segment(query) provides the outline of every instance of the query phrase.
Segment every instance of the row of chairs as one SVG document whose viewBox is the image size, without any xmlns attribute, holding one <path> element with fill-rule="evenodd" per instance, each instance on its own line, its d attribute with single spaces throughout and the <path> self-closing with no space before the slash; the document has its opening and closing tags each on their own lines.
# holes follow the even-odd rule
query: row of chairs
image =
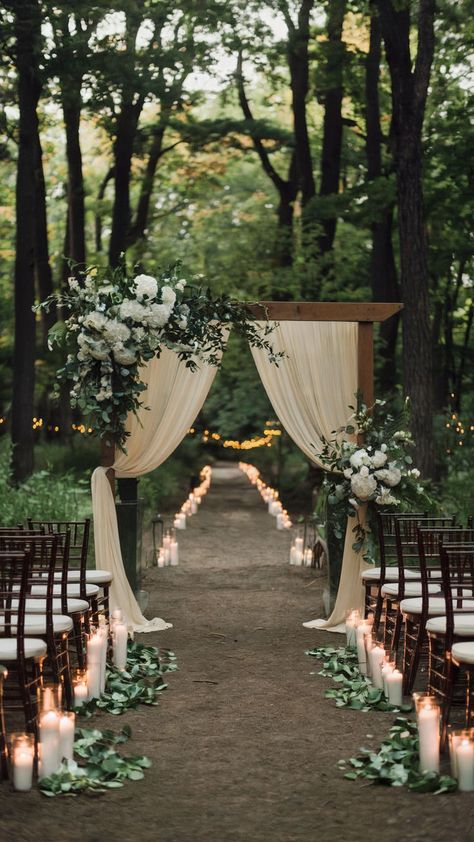
<svg viewBox="0 0 474 842">
<path fill-rule="evenodd" d="M 365 589 L 365 614 L 373 613 L 375 634 L 402 669 L 405 694 L 412 693 L 416 683 L 438 698 L 443 708 L 443 736 L 449 721 L 459 670 L 463 669 L 469 680 L 474 667 L 474 528 L 456 525 L 455 518 L 429 517 L 426 512 L 401 514 L 377 514 L 380 566 L 363 571 L 362 578 Z M 470 725 L 472 702 L 472 695 L 468 686 L 466 701 L 466 719 Z M 421 686 L 425 672 L 425 662 L 427 666 L 425 685 Z"/>
<path fill-rule="evenodd" d="M 8 676 L 3 682 L 5 711 L 13 716 L 22 712 L 26 730 L 37 734 L 37 690 L 47 680 L 61 685 L 64 705 L 70 710 L 73 705 L 73 690 L 72 673 L 74 666 L 83 669 L 87 668 L 87 637 L 92 625 L 98 622 L 99 612 L 109 619 L 109 591 L 113 575 L 107 570 L 88 570 L 87 565 L 91 521 L 71 522 L 30 521 L 26 524 L 13 527 L 0 527 L 0 663 L 8 670 Z"/>
</svg>

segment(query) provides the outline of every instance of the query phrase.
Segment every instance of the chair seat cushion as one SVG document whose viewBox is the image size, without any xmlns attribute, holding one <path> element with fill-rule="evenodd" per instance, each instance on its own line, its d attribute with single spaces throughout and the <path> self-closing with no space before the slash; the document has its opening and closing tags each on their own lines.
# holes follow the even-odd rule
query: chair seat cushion
<svg viewBox="0 0 474 842">
<path fill-rule="evenodd" d="M 452 656 L 454 660 L 461 663 L 474 664 L 474 642 L 463 642 L 459 643 L 453 644 L 452 651 Z"/>
<path fill-rule="evenodd" d="M 47 630 L 46 615 L 36 614 L 25 614 L 25 633 L 29 635 L 45 635 Z M 53 633 L 59 634 L 71 631 L 73 628 L 73 621 L 69 616 L 58 614 L 53 615 Z M 0 613 L 0 632 L 3 632 L 4 614 Z M 12 625 L 16 626 L 17 620 L 16 616 L 12 614 L 11 621 Z"/>
<path fill-rule="evenodd" d="M 454 620 L 454 634 L 464 637 L 474 637 L 474 614 L 468 613 L 464 614 L 456 614 Z M 446 616 L 432 618 L 427 621 L 426 628 L 428 632 L 442 634 L 446 634 Z"/>
<path fill-rule="evenodd" d="M 412 597 L 421 596 L 422 590 L 421 582 L 411 582 L 407 584 L 405 582 L 405 597 Z M 382 586 L 382 596 L 386 596 L 391 598 L 398 597 L 398 583 L 388 584 Z M 428 584 L 428 590 L 429 594 L 436 594 L 440 593 L 440 584 Z"/>
<path fill-rule="evenodd" d="M 38 599 L 32 598 L 26 600 L 26 613 L 31 614 L 46 614 L 47 605 L 45 599 Z M 72 598 L 67 598 L 67 615 L 89 611 L 90 607 L 88 602 L 84 600 Z M 62 614 L 62 600 L 55 598 L 53 601 L 53 614 Z M 11 609 L 15 610 L 18 606 L 17 600 L 13 600 Z"/>
<path fill-rule="evenodd" d="M 80 584 L 68 583 L 67 592 L 68 597 L 80 597 Z M 99 593 L 99 586 L 91 584 L 86 584 L 86 591 L 87 597 L 96 597 Z M 47 591 L 46 586 L 40 585 L 34 585 L 31 590 L 32 593 L 38 595 L 46 595 Z M 61 585 L 54 585 L 54 595 L 61 595 Z"/>
<path fill-rule="evenodd" d="M 381 576 L 381 567 L 372 567 L 365 570 L 361 573 L 361 579 L 369 581 L 379 581 Z M 397 581 L 399 577 L 399 568 L 396 566 L 387 566 L 385 572 L 385 581 Z M 416 570 L 405 570 L 405 579 L 419 579 L 420 573 Z"/>
<path fill-rule="evenodd" d="M 47 647 L 45 641 L 35 638 L 24 638 L 24 647 L 25 657 L 30 658 L 36 658 L 46 656 Z M 0 660 L 8 662 L 17 660 L 17 638 L 0 638 Z"/>
<path fill-rule="evenodd" d="M 111 584 L 113 580 L 113 576 L 111 572 L 103 569 L 86 569 L 86 582 L 98 586 Z M 75 569 L 70 569 L 68 572 L 68 582 L 79 582 L 80 578 L 80 571 Z M 61 574 L 60 572 L 54 575 L 56 578 L 61 579 Z"/>
<path fill-rule="evenodd" d="M 418 598 L 403 599 L 400 605 L 401 613 L 408 614 L 418 615 L 422 613 L 422 597 Z M 445 597 L 430 597 L 428 612 L 429 616 L 444 616 L 446 612 Z M 467 612 L 474 612 L 474 600 L 465 600 L 462 611 Z"/>
</svg>

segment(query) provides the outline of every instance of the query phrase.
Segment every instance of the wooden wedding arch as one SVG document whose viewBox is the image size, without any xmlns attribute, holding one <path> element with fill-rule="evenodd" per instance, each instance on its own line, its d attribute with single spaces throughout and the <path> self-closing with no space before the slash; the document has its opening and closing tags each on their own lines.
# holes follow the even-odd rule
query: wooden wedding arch
<svg viewBox="0 0 474 842">
<path fill-rule="evenodd" d="M 403 304 L 396 302 L 380 303 L 374 302 L 287 302 L 264 301 L 248 305 L 248 312 L 258 320 L 283 321 L 338 321 L 358 323 L 357 370 L 357 385 L 365 404 L 369 407 L 374 403 L 374 323 L 381 323 L 398 314 L 403 308 Z M 118 519 L 123 561 L 129 582 L 134 591 L 137 587 L 138 488 L 138 478 L 117 479 L 121 510 Z M 101 466 L 109 468 L 107 476 L 115 493 L 115 473 L 112 467 L 115 459 L 115 445 L 103 438 L 101 452 Z"/>
</svg>

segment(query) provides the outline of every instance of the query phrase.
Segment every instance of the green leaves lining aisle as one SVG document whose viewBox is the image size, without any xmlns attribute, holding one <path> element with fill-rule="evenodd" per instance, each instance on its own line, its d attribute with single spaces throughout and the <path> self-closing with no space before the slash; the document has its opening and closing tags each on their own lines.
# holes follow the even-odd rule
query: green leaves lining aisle
<svg viewBox="0 0 474 842">
<path fill-rule="evenodd" d="M 151 762 L 147 757 L 141 756 L 125 757 L 117 753 L 116 746 L 127 742 L 131 735 L 131 729 L 126 726 L 117 734 L 109 730 L 102 731 L 95 729 L 77 729 L 74 751 L 82 760 L 81 765 L 72 760 L 65 760 L 57 772 L 46 778 L 40 780 L 39 785 L 41 792 L 46 796 L 87 794 L 91 795 L 104 793 L 108 789 L 121 788 L 126 780 L 141 780 L 144 776 L 144 769 L 151 767 Z"/>
<path fill-rule="evenodd" d="M 128 640 L 127 665 L 125 670 L 120 670 L 112 666 L 107 665 L 106 684 L 105 693 L 99 698 L 93 699 L 81 705 L 77 710 L 78 714 L 89 717 L 99 710 L 115 715 L 119 715 L 130 709 L 136 709 L 140 704 L 151 705 L 157 705 L 159 694 L 168 688 L 163 679 L 164 674 L 178 670 L 174 653 L 168 650 L 162 650 L 162 659 L 157 648 Z"/>
<path fill-rule="evenodd" d="M 338 765 L 345 767 L 347 763 L 352 767 L 350 771 L 346 772 L 345 777 L 351 780 L 362 778 L 380 784 L 397 787 L 406 786 L 410 789 L 417 792 L 433 792 L 437 794 L 456 791 L 458 784 L 454 778 L 434 772 L 419 771 L 419 745 L 417 727 L 416 723 L 400 716 L 395 721 L 387 737 L 382 743 L 378 751 L 363 748 L 358 756 L 351 758 L 347 761 L 341 760 Z"/>
<path fill-rule="evenodd" d="M 412 709 L 412 704 L 406 705 L 394 706 L 387 701 L 383 691 L 373 686 L 370 680 L 359 671 L 358 662 L 356 650 L 349 647 L 320 647 L 305 651 L 307 654 L 323 662 L 323 669 L 315 673 L 326 677 L 330 677 L 339 685 L 335 688 L 329 688 L 325 693 L 325 697 L 334 699 L 337 707 L 348 707 L 353 709 L 366 711 L 370 710 L 387 711 L 408 711 Z"/>
</svg>

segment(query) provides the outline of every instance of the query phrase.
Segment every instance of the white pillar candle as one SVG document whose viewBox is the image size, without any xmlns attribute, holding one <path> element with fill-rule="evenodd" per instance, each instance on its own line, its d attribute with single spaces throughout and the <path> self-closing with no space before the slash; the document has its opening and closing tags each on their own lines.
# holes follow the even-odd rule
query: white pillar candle
<svg viewBox="0 0 474 842">
<path fill-rule="evenodd" d="M 59 726 L 60 752 L 59 750 L 60 760 L 64 758 L 73 760 L 73 750 L 75 730 L 75 712 L 64 712 L 60 715 Z"/>
<path fill-rule="evenodd" d="M 306 548 L 304 551 L 304 565 L 308 567 L 311 567 L 313 558 L 312 550 L 310 548 Z"/>
<path fill-rule="evenodd" d="M 299 551 L 302 555 L 303 551 L 303 538 L 299 537 L 295 537 L 294 545 L 297 551 Z"/>
<path fill-rule="evenodd" d="M 170 562 L 172 566 L 177 566 L 179 562 L 179 550 L 177 541 L 172 541 L 170 548 Z"/>
<path fill-rule="evenodd" d="M 74 684 L 74 706 L 78 707 L 87 701 L 88 701 L 88 686 L 86 681 L 80 681 Z"/>
<path fill-rule="evenodd" d="M 108 647 L 108 628 L 107 624 L 103 624 L 98 628 L 98 633 L 101 640 L 101 657 L 100 680 L 100 691 L 101 695 L 105 692 L 106 678 L 107 653 Z"/>
<path fill-rule="evenodd" d="M 419 747 L 420 761 L 420 771 L 439 772 L 439 744 L 440 740 L 439 729 L 439 707 L 427 704 L 419 708 L 418 717 Z"/>
<path fill-rule="evenodd" d="M 278 530 L 282 530 L 286 527 L 284 526 L 285 522 L 285 518 L 284 514 L 280 512 L 280 513 L 277 514 L 276 521 L 276 526 Z"/>
<path fill-rule="evenodd" d="M 346 643 L 348 647 L 356 647 L 356 628 L 360 621 L 360 615 L 358 611 L 355 610 L 350 612 L 346 618 Z"/>
<path fill-rule="evenodd" d="M 456 748 L 456 767 L 458 783 L 458 787 L 460 791 L 467 792 L 474 791 L 474 746 L 469 738 L 462 738 Z"/>
<path fill-rule="evenodd" d="M 358 659 L 359 669 L 362 674 L 367 675 L 366 649 L 364 635 L 371 632 L 371 625 L 364 621 L 359 624 L 356 630 L 356 642 Z"/>
<path fill-rule="evenodd" d="M 14 790 L 23 792 L 30 791 L 32 787 L 33 775 L 34 753 L 34 747 L 25 740 L 14 747 L 12 757 L 12 782 Z"/>
<path fill-rule="evenodd" d="M 113 642 L 113 662 L 116 667 L 121 670 L 124 670 L 126 666 L 127 656 L 127 651 L 128 631 L 127 626 L 123 623 L 117 624 L 114 625 Z"/>
<path fill-rule="evenodd" d="M 366 675 L 371 678 L 371 665 L 370 654 L 372 649 L 374 645 L 372 634 L 372 627 L 370 627 L 370 631 L 364 635 L 364 641 L 366 653 Z"/>
<path fill-rule="evenodd" d="M 102 637 L 98 634 L 94 634 L 88 639 L 87 646 L 88 684 L 89 698 L 99 698 L 101 694 L 101 679 L 102 657 Z M 117 625 L 121 625 L 119 620 L 114 623 L 114 630 Z"/>
<path fill-rule="evenodd" d="M 403 701 L 403 674 L 397 669 L 392 669 L 394 670 L 386 675 L 386 682 L 388 694 L 388 701 L 391 705 L 400 706 Z"/>
<path fill-rule="evenodd" d="M 162 569 L 165 565 L 165 561 L 164 550 L 160 548 L 159 552 L 158 561 L 158 567 Z"/>
<path fill-rule="evenodd" d="M 41 749 L 40 778 L 47 777 L 54 773 L 57 770 L 60 763 L 59 750 L 60 745 L 59 732 L 59 716 L 57 711 L 51 710 L 41 714 L 39 722 L 39 738 Z"/>
<path fill-rule="evenodd" d="M 122 610 L 119 608 L 114 608 L 112 612 L 112 619 L 121 621 L 123 619 Z"/>
<path fill-rule="evenodd" d="M 388 700 L 388 690 L 387 677 L 394 671 L 394 667 L 390 662 L 385 662 L 382 666 L 381 670 L 381 674 L 383 683 L 383 687 L 384 693 Z"/>
<path fill-rule="evenodd" d="M 168 546 L 163 548 L 163 558 L 164 566 L 168 566 L 170 563 L 170 556 L 171 558 L 170 551 L 170 547 Z"/>
<path fill-rule="evenodd" d="M 383 686 L 382 667 L 384 662 L 385 650 L 376 644 L 371 650 L 369 655 L 370 661 L 370 668 L 372 680 L 375 687 L 383 691 Z"/>
</svg>

